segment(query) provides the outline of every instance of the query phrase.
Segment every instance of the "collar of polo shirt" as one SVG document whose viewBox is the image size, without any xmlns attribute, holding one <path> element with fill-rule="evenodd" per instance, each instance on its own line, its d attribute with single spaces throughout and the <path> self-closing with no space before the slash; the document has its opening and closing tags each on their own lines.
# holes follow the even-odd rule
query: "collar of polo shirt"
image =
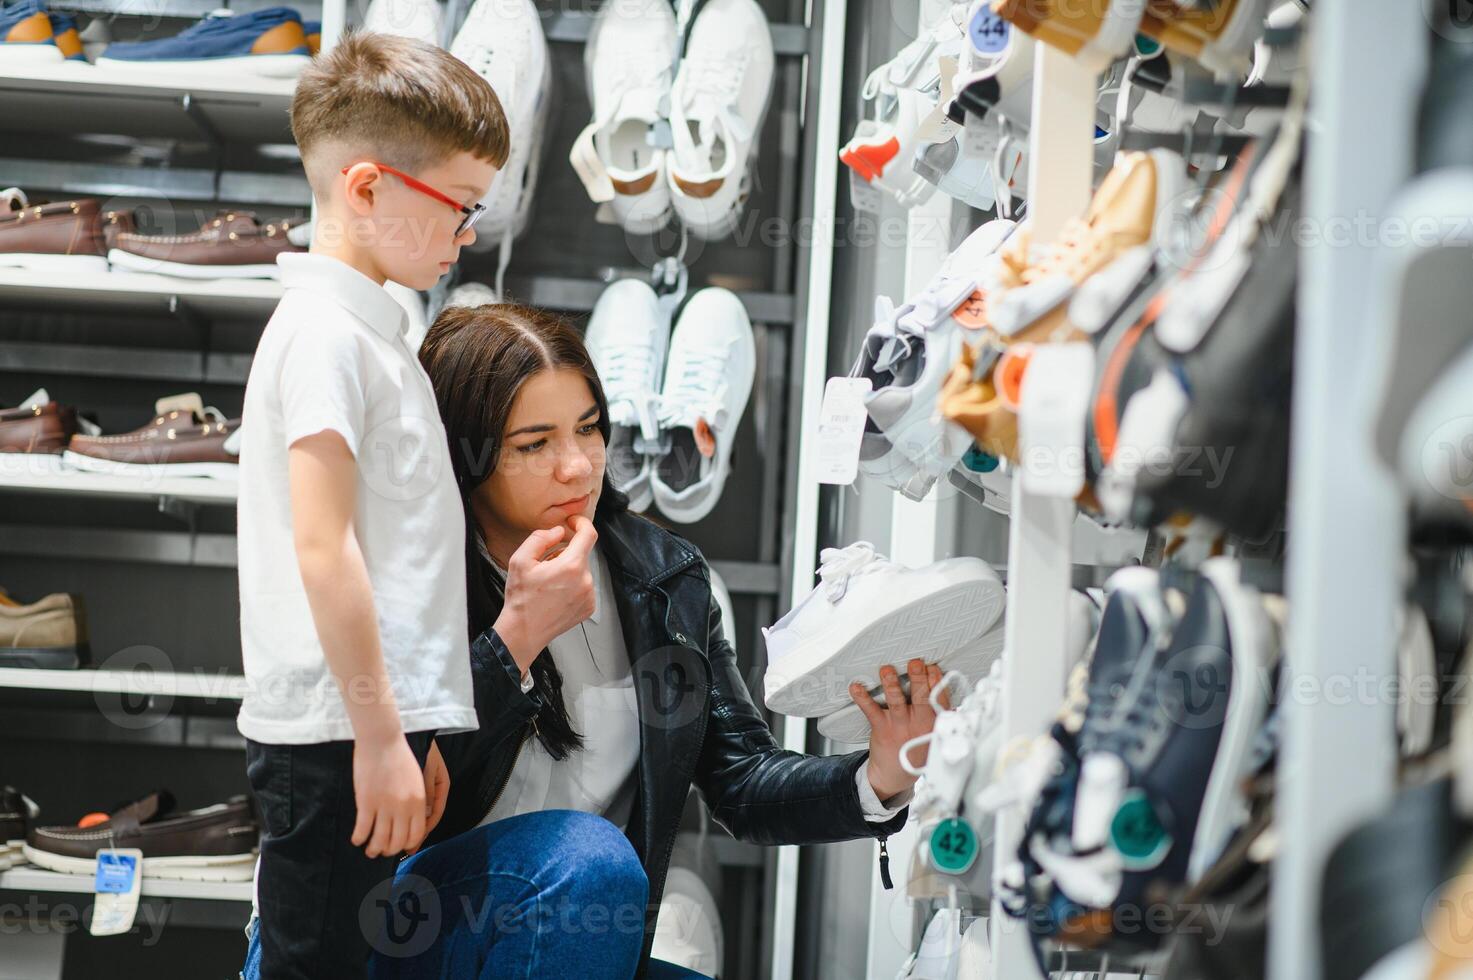
<svg viewBox="0 0 1473 980">
<path fill-rule="evenodd" d="M 391 341 L 407 332 L 408 322 L 406 311 L 384 288 L 360 272 L 338 259 L 310 253 L 285 253 L 277 257 L 284 289 L 305 288 L 331 296 L 337 303 L 387 340 Z"/>
</svg>

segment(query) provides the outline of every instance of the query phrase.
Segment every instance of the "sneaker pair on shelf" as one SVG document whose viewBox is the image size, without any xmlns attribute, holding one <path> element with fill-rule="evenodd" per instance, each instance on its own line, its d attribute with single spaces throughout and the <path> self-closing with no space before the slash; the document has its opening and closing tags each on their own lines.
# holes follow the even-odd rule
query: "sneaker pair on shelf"
<svg viewBox="0 0 1473 980">
<path fill-rule="evenodd" d="M 306 24 L 296 10 L 282 6 L 238 14 L 228 9 L 217 9 L 175 36 L 108 44 L 97 59 L 97 68 L 125 72 L 139 71 L 154 74 L 200 74 L 208 72 L 229 72 L 288 79 L 296 77 L 309 62 L 313 53 L 308 34 L 320 34 L 320 24 Z M 82 55 L 80 37 L 77 41 L 77 56 Z"/>
<path fill-rule="evenodd" d="M 594 115 L 573 146 L 569 159 L 594 203 L 605 206 L 600 217 L 632 233 L 649 234 L 664 228 L 673 213 L 683 227 L 703 240 L 719 240 L 733 232 L 752 187 L 751 167 L 767 110 L 774 69 L 773 43 L 766 16 L 754 0 L 706 0 L 683 36 L 675 8 L 666 0 L 607 0 L 598 13 L 585 49 L 585 69 Z"/>
<path fill-rule="evenodd" d="M 868 724 L 849 693 L 849 683 L 857 680 L 883 701 L 878 672 L 883 665 L 893 665 L 904 679 L 908 662 L 917 658 L 972 681 L 985 676 L 1001 652 L 1001 619 L 1005 595 L 1001 579 L 983 560 L 968 557 L 947 559 L 916 570 L 888 560 L 866 541 L 825 550 L 820 554 L 819 585 L 774 625 L 764 629 L 768 664 L 764 680 L 765 700 L 768 709 L 789 716 L 820 718 L 820 731 L 837 740 L 858 743 L 868 739 Z"/>
<path fill-rule="evenodd" d="M 700 521 L 716 507 L 729 472 L 735 437 L 753 385 L 756 362 L 755 341 L 749 317 L 739 298 L 725 289 L 707 288 L 692 295 L 672 322 L 671 305 L 643 281 L 626 278 L 609 286 L 594 307 L 585 340 L 609 402 L 611 437 L 607 461 L 614 484 L 629 495 L 633 509 L 644 511 L 654 502 L 668 518 L 685 524 Z"/>
</svg>

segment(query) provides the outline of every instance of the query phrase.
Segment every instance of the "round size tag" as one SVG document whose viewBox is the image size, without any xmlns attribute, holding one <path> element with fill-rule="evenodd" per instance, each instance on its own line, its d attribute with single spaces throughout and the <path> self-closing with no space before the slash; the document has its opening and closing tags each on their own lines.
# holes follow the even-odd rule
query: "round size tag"
<svg viewBox="0 0 1473 980">
<path fill-rule="evenodd" d="M 975 290 L 953 310 L 952 317 L 958 324 L 967 329 L 974 330 L 980 329 L 987 326 L 985 294 L 980 290 Z"/>
<path fill-rule="evenodd" d="M 982 54 L 998 54 L 1006 49 L 1010 36 L 1010 25 L 1004 20 L 993 12 L 989 4 L 979 4 L 969 26 L 969 33 L 971 44 L 976 51 Z"/>
<path fill-rule="evenodd" d="M 1142 59 L 1154 58 L 1162 52 L 1163 46 L 1160 42 L 1144 34 L 1137 33 L 1134 42 L 1135 53 Z"/>
<path fill-rule="evenodd" d="M 1137 789 L 1127 793 L 1117 810 L 1110 827 L 1111 843 L 1120 855 L 1124 869 L 1132 871 L 1148 870 L 1160 864 L 1170 851 L 1172 839 L 1153 806 L 1143 791 Z"/>
<path fill-rule="evenodd" d="M 978 858 L 979 842 L 975 831 L 967 822 L 958 818 L 950 818 L 940 822 L 933 830 L 930 839 L 930 850 L 933 864 L 940 871 L 951 874 L 962 874 L 969 870 Z"/>
</svg>

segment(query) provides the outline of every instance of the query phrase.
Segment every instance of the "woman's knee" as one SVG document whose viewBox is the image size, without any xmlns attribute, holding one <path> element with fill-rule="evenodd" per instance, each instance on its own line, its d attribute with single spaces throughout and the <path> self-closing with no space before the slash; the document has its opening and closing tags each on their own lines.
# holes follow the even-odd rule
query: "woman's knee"
<svg viewBox="0 0 1473 980">
<path fill-rule="evenodd" d="M 577 890 L 609 900 L 643 905 L 648 891 L 648 881 L 638 856 L 623 832 L 602 817 L 575 811 L 544 811 L 542 815 L 551 818 L 551 827 L 544 829 L 552 836 L 552 842 L 545 852 L 548 866 L 562 870 Z"/>
</svg>

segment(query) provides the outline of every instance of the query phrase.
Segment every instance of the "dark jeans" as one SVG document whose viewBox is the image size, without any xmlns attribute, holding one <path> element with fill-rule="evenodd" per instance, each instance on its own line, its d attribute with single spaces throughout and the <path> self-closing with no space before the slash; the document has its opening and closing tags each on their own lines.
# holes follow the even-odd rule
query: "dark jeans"
<svg viewBox="0 0 1473 980">
<path fill-rule="evenodd" d="M 551 810 L 521 815 L 476 828 L 423 851 L 400 864 L 392 894 L 378 905 L 379 921 L 369 975 L 376 980 L 625 980 L 634 973 L 643 941 L 648 882 L 637 856 L 622 832 L 603 818 L 580 812 Z M 253 926 L 242 980 L 272 980 L 259 970 L 261 930 Z M 661 961 L 650 961 L 648 980 L 699 980 L 702 975 Z"/>
<path fill-rule="evenodd" d="M 262 744 L 247 740 L 247 771 L 264 826 L 257 883 L 259 903 L 262 980 L 346 980 L 365 976 L 371 947 L 364 922 L 373 922 L 371 894 L 378 885 L 386 892 L 399 860 L 396 856 L 369 859 L 350 839 L 356 817 L 352 759 L 354 742 L 344 741 L 301 745 Z M 422 768 L 434 733 L 420 732 L 405 736 Z"/>
</svg>

